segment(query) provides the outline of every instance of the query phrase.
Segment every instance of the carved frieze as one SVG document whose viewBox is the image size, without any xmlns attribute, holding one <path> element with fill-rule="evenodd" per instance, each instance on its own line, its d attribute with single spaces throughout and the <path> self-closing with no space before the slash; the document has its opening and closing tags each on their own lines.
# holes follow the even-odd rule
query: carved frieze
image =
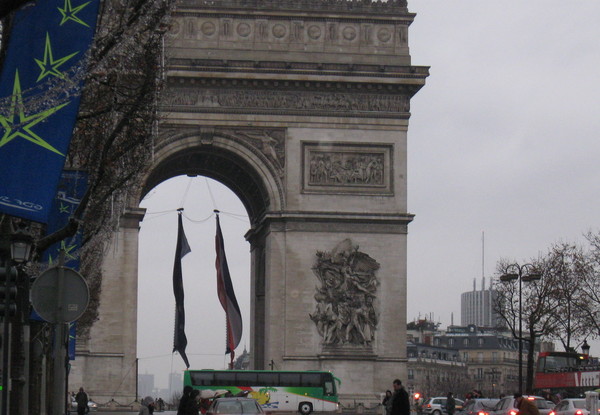
<svg viewBox="0 0 600 415">
<path fill-rule="evenodd" d="M 333 92 L 274 90 L 234 90 L 210 88 L 198 88 L 194 89 L 171 86 L 164 97 L 163 103 L 168 106 L 181 106 L 212 109 L 235 109 L 244 110 L 251 113 L 261 110 L 266 111 L 299 111 L 324 115 L 328 112 L 335 116 L 356 116 L 365 113 L 378 113 L 369 115 L 397 117 L 401 115 L 408 115 L 410 98 L 404 94 L 365 93 L 353 92 Z"/>
<path fill-rule="evenodd" d="M 260 45 L 271 42 L 277 44 L 300 44 L 321 45 L 321 48 L 311 50 L 327 50 L 328 46 L 337 46 L 344 45 L 358 49 L 362 46 L 367 46 L 385 48 L 392 50 L 397 47 L 407 47 L 407 31 L 409 22 L 379 22 L 373 21 L 365 22 L 347 21 L 297 20 L 269 19 L 259 16 L 255 18 L 243 17 L 232 18 L 228 17 L 198 16 L 175 16 L 172 21 L 170 30 L 168 34 L 170 38 L 187 40 L 191 39 L 217 42 L 224 41 L 218 45 L 225 48 L 229 47 L 227 42 L 238 41 L 253 41 L 255 49 L 262 49 Z M 209 42 L 207 46 L 213 45 Z"/>
<path fill-rule="evenodd" d="M 398 14 L 403 15 L 407 13 L 407 0 L 331 0 L 327 1 L 323 0 L 180 0 L 179 4 L 183 7 L 192 7 L 200 9 L 213 9 L 217 8 L 227 10 L 245 10 L 249 9 L 254 10 L 268 10 L 312 12 L 343 12 L 362 16 L 366 14 Z"/>
<path fill-rule="evenodd" d="M 392 195 L 391 145 L 344 144 L 338 143 L 305 143 L 303 145 L 303 184 L 302 189 L 303 193 L 346 193 Z"/>
<path fill-rule="evenodd" d="M 341 242 L 330 252 L 317 251 L 317 258 L 313 270 L 320 283 L 314 296 L 317 304 L 313 313 L 308 315 L 315 324 L 325 346 L 334 346 L 355 345 L 370 346 L 373 341 L 378 322 L 378 317 L 375 307 L 375 301 L 377 297 L 377 288 L 379 284 L 376 273 L 380 266 L 378 262 L 365 253 L 359 251 L 359 246 L 354 244 L 349 238 Z"/>
</svg>

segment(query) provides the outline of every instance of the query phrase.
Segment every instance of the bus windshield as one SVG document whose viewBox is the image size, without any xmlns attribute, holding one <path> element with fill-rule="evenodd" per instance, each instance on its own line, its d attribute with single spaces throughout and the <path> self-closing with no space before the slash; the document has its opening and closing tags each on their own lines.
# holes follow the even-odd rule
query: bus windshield
<svg viewBox="0 0 600 415">
<path fill-rule="evenodd" d="M 580 360 L 578 356 L 574 354 L 570 354 L 564 353 L 560 354 L 556 353 L 557 354 L 550 354 L 546 356 L 539 358 L 538 363 L 538 371 L 545 372 L 550 372 L 563 370 L 570 369 L 574 369 L 580 366 Z"/>
</svg>

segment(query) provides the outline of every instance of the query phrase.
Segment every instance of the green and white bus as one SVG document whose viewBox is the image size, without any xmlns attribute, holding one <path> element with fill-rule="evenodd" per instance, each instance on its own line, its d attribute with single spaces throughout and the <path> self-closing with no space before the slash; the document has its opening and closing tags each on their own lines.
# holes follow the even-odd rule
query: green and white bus
<svg viewBox="0 0 600 415">
<path fill-rule="evenodd" d="M 297 411 L 304 415 L 314 412 L 336 412 L 339 406 L 337 390 L 334 377 L 331 372 L 321 371 L 271 371 L 249 370 L 185 370 L 184 375 L 184 386 L 188 385 L 201 391 L 202 396 L 208 396 L 203 391 L 218 393 L 229 392 L 234 395 L 246 395 L 257 400 L 266 413 L 281 411 L 293 412 Z"/>
</svg>

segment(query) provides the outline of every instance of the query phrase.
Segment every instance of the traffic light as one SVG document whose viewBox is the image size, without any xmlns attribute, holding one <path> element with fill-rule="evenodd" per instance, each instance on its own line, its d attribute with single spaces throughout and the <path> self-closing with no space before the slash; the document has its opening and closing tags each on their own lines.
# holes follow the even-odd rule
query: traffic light
<svg viewBox="0 0 600 415">
<path fill-rule="evenodd" d="M 11 267 L 7 269 L 6 267 L 0 267 L 0 317 L 13 316 L 16 314 L 16 305 L 17 289 L 16 285 L 17 277 L 17 272 L 16 268 Z M 8 305 L 8 313 L 5 312 Z"/>
</svg>

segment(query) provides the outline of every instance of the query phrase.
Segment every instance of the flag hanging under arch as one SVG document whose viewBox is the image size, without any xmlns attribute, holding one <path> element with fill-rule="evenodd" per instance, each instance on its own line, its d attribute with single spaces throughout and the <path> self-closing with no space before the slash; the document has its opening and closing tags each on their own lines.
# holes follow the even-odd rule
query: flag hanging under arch
<svg viewBox="0 0 600 415">
<path fill-rule="evenodd" d="M 187 344 L 187 338 L 185 334 L 185 319 L 184 296 L 184 292 L 182 276 L 182 268 L 181 261 L 183 257 L 191 251 L 186 237 L 184 231 L 182 221 L 181 209 L 178 213 L 178 233 L 173 274 L 173 287 L 176 305 L 175 318 L 175 326 L 173 352 L 177 351 L 181 356 L 188 369 L 190 365 L 185 351 Z"/>
<path fill-rule="evenodd" d="M 216 246 L 217 291 L 220 302 L 226 314 L 226 350 L 225 354 L 231 354 L 231 359 L 233 362 L 234 351 L 241 341 L 242 333 L 242 321 L 240 309 L 236 299 L 229 271 L 224 247 L 224 243 L 219 220 L 219 216 L 217 213 L 216 218 L 216 236 L 215 240 Z"/>
</svg>

